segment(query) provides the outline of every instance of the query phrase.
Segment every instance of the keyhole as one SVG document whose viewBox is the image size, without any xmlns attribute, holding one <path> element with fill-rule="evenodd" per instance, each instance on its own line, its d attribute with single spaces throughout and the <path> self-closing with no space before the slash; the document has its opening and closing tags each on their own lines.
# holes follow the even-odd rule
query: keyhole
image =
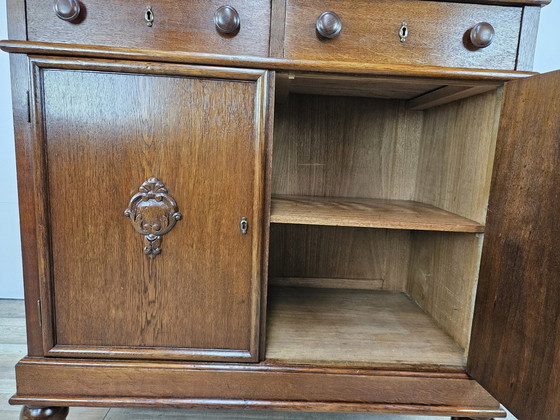
<svg viewBox="0 0 560 420">
<path fill-rule="evenodd" d="M 152 6 L 148 6 L 146 11 L 145 14 L 145 20 L 147 24 L 147 26 L 151 27 L 153 25 L 154 17 L 151 7 Z"/>
<path fill-rule="evenodd" d="M 248 227 L 248 222 L 246 218 L 247 217 L 242 217 L 241 221 L 240 222 L 240 228 L 242 235 L 245 235 L 247 233 Z"/>
<path fill-rule="evenodd" d="M 400 42 L 405 42 L 408 35 L 408 31 L 406 22 L 403 22 L 399 31 Z"/>
</svg>

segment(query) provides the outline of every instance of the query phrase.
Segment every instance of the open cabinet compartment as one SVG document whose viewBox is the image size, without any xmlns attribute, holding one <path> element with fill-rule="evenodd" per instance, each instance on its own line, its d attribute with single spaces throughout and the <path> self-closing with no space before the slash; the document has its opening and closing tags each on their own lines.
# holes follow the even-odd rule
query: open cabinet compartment
<svg viewBox="0 0 560 420">
<path fill-rule="evenodd" d="M 278 75 L 272 166 L 272 190 L 267 327 L 265 359 L 272 362 L 303 364 L 464 371 L 469 343 L 501 101 L 501 88 L 482 91 L 474 87 L 440 86 L 421 79 L 397 82 L 393 79 L 369 81 L 345 77 L 342 92 L 336 78 L 326 81 L 308 75 Z"/>
</svg>

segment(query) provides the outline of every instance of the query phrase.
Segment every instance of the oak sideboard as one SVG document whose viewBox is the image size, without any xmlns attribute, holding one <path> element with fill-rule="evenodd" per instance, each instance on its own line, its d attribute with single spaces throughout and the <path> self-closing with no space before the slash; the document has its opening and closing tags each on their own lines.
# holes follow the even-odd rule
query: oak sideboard
<svg viewBox="0 0 560 420">
<path fill-rule="evenodd" d="M 24 274 L 28 353 L 16 366 L 17 390 L 10 403 L 24 405 L 20 419 L 65 419 L 70 406 L 143 407 L 200 407 L 435 415 L 469 418 L 505 417 L 501 403 L 520 419 L 556 420 L 560 418 L 560 235 L 560 72 L 538 75 L 531 72 L 540 10 L 547 0 L 426 1 L 422 0 L 157 0 L 138 3 L 126 0 L 7 0 L 9 38 L 0 47 L 10 55 Z"/>
</svg>

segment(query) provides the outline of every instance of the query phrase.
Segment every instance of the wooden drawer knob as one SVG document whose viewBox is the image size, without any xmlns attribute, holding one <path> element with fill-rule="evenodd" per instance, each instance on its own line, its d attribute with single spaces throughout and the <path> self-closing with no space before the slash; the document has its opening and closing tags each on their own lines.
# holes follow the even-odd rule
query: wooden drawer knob
<svg viewBox="0 0 560 420">
<path fill-rule="evenodd" d="M 239 30 L 240 26 L 240 18 L 238 13 L 235 8 L 227 5 L 221 7 L 217 9 L 214 16 L 214 20 L 217 31 L 224 34 L 231 34 Z"/>
<path fill-rule="evenodd" d="M 485 48 L 491 44 L 495 33 L 495 31 L 492 25 L 486 22 L 480 22 L 473 27 L 470 31 L 470 35 L 469 35 L 471 43 L 477 48 Z"/>
<path fill-rule="evenodd" d="M 78 0 L 54 0 L 54 4 L 53 6 L 56 16 L 63 20 L 68 21 L 73 21 L 79 16 L 80 12 L 80 6 Z"/>
<path fill-rule="evenodd" d="M 332 38 L 337 36 L 341 32 L 342 26 L 342 22 L 340 18 L 336 13 L 329 11 L 325 11 L 317 18 L 316 25 L 316 30 L 322 37 L 327 38 Z"/>
</svg>

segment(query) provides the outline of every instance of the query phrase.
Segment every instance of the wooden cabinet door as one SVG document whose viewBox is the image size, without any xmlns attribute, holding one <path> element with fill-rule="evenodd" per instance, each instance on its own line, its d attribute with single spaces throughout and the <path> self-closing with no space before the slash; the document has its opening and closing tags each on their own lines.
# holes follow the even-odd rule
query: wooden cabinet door
<svg viewBox="0 0 560 420">
<path fill-rule="evenodd" d="M 560 418 L 560 135 L 560 71 L 508 83 L 505 87 L 493 177 L 467 370 L 476 379 L 496 398 L 520 419 L 554 420 Z"/>
<path fill-rule="evenodd" d="M 261 71 L 150 63 L 38 58 L 31 59 L 34 109 L 32 119 L 36 128 L 36 200 L 39 217 L 41 294 L 44 348 L 46 356 L 252 361 L 258 357 L 265 158 L 265 121 L 269 75 Z"/>
</svg>

